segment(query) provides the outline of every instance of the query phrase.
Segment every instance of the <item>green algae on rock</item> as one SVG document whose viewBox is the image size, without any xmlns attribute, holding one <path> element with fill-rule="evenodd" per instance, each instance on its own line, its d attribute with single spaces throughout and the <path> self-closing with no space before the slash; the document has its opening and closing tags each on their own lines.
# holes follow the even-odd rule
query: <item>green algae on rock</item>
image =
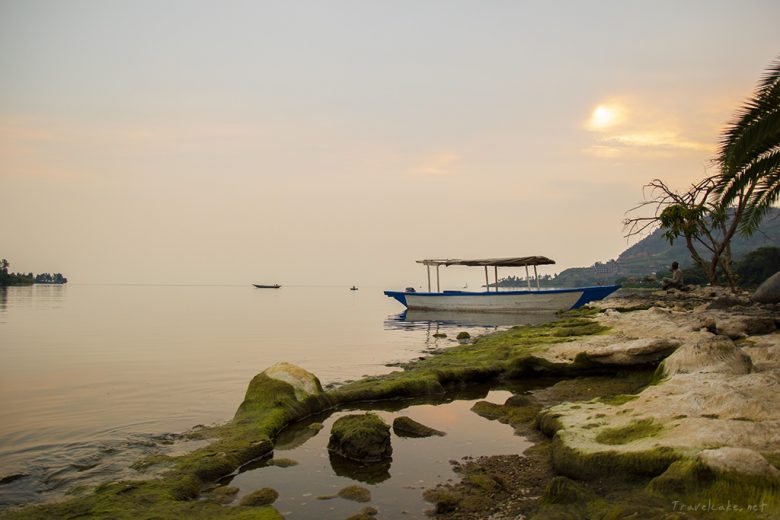
<svg viewBox="0 0 780 520">
<path fill-rule="evenodd" d="M 234 501 L 240 490 L 239 488 L 230 486 L 220 486 L 207 492 L 206 495 L 210 500 L 220 504 L 228 504 Z"/>
<path fill-rule="evenodd" d="M 337 494 L 338 497 L 357 502 L 367 502 L 371 501 L 371 491 L 364 487 L 355 485 L 351 485 L 340 490 Z"/>
<path fill-rule="evenodd" d="M 595 438 L 596 442 L 611 445 L 626 444 L 636 440 L 656 435 L 664 428 L 659 424 L 650 419 L 642 419 L 634 421 L 624 426 L 612 428 L 608 428 L 601 430 Z"/>
<path fill-rule="evenodd" d="M 239 507 L 225 508 L 213 502 L 192 500 L 217 480 L 249 461 L 271 455 L 275 439 L 281 429 L 308 416 L 331 409 L 336 405 L 379 400 L 443 396 L 447 390 L 474 383 L 491 381 L 513 375 L 512 364 L 534 352 L 542 351 L 546 345 L 575 340 L 576 336 L 566 333 L 564 340 L 556 332 L 562 327 L 592 334 L 596 328 L 585 327 L 587 320 L 567 318 L 561 325 L 526 326 L 480 338 L 470 345 L 461 344 L 445 351 L 440 355 L 404 365 L 403 371 L 349 383 L 325 393 L 315 376 L 289 364 L 277 365 L 253 378 L 232 421 L 220 426 L 200 428 L 187 435 L 193 439 L 212 439 L 211 444 L 187 454 L 147 460 L 149 464 L 165 463 L 169 468 L 161 479 L 108 485 L 86 495 L 72 498 L 59 503 L 34 506 L 8 514 L 10 518 L 71 517 L 74 511 L 83 516 L 114 516 L 118 518 L 137 518 L 139 513 L 164 518 L 239 518 L 249 515 L 255 518 L 279 518 L 278 512 L 271 507 L 254 508 L 250 514 Z M 389 477 L 388 467 L 372 468 L 368 482 L 377 482 Z M 354 476 L 351 467 L 348 474 Z"/>
<path fill-rule="evenodd" d="M 394 419 L 393 424 L 393 430 L 395 434 L 401 437 L 419 437 L 417 438 L 436 436 L 443 436 L 447 433 L 426 426 L 406 416 L 401 416 Z"/>
<path fill-rule="evenodd" d="M 390 426 L 380 417 L 372 412 L 364 414 L 348 415 L 336 420 L 331 429 L 331 433 L 327 449 L 345 458 L 361 462 L 375 462 L 387 459 L 392 456 L 392 450 L 390 434 Z"/>
<path fill-rule="evenodd" d="M 274 466 L 283 468 L 292 467 L 298 465 L 297 461 L 287 458 L 274 458 L 268 462 L 268 466 Z"/>
<path fill-rule="evenodd" d="M 240 506 L 246 506 L 253 507 L 270 505 L 278 499 L 279 493 L 275 490 L 271 488 L 262 488 L 251 493 L 243 497 L 240 502 Z"/>
</svg>

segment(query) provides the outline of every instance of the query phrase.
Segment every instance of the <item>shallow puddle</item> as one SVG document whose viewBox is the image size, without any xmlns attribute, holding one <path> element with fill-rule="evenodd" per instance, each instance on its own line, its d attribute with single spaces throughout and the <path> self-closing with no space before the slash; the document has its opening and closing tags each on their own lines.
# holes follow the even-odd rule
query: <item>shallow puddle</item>
<svg viewBox="0 0 780 520">
<path fill-rule="evenodd" d="M 331 426 L 338 417 L 362 411 L 342 410 L 320 420 L 324 427 L 317 432 L 308 427 L 315 419 L 284 432 L 277 441 L 273 459 L 257 461 L 244 467 L 235 475 L 224 479 L 221 483 L 240 488 L 235 504 L 244 496 L 258 489 L 269 487 L 279 492 L 279 497 L 273 506 L 289 518 L 345 518 L 368 506 L 378 509 L 382 518 L 423 518 L 425 511 L 433 507 L 422 499 L 422 490 L 456 478 L 450 461 L 469 456 L 520 454 L 532 444 L 524 438 L 514 435 L 512 427 L 479 416 L 470 410 L 474 403 L 485 400 L 502 405 L 513 393 L 502 391 L 489 391 L 486 397 L 469 400 L 458 400 L 435 405 L 428 404 L 414 405 L 395 411 L 374 411 L 390 425 L 397 416 L 407 416 L 429 427 L 446 432 L 444 437 L 412 438 L 400 437 L 391 431 L 393 454 L 391 463 L 365 466 L 349 464 L 331 456 L 327 449 Z M 340 498 L 323 499 L 337 494 L 340 489 L 352 485 L 359 485 L 371 490 L 371 502 L 359 503 Z M 277 465 L 272 460 L 290 459 L 298 463 L 290 467 L 288 462 Z"/>
</svg>

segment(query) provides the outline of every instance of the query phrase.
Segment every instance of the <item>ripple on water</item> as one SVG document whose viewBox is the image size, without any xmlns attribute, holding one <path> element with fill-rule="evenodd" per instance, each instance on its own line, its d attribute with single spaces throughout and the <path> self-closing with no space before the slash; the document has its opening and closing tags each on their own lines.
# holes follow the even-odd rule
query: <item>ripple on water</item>
<svg viewBox="0 0 780 520">
<path fill-rule="evenodd" d="M 133 434 L 121 439 L 37 446 L 16 453 L 11 465 L 0 476 L 0 508 L 23 505 L 44 500 L 57 500 L 69 495 L 77 495 L 107 481 L 126 479 L 130 480 L 153 477 L 155 473 L 132 469 L 132 464 L 142 458 L 154 454 L 181 455 L 207 445 L 209 440 L 189 440 L 181 434 L 166 433 L 157 435 Z M 153 468 L 155 472 L 163 468 Z"/>
</svg>

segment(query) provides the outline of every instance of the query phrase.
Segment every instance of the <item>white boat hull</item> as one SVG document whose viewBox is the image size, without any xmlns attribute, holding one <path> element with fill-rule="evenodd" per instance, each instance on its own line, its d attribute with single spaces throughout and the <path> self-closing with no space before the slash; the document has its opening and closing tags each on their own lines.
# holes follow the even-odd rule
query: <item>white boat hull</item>
<svg viewBox="0 0 780 520">
<path fill-rule="evenodd" d="M 491 295 L 477 296 L 463 295 L 443 297 L 419 294 L 420 295 L 410 294 L 406 297 L 408 309 L 415 310 L 468 311 L 497 312 L 536 311 L 551 311 L 571 308 L 580 297 L 583 292 L 574 292 L 570 293 L 558 293 L 542 294 L 538 293 L 505 295 L 498 293 Z"/>
<path fill-rule="evenodd" d="M 577 308 L 590 301 L 602 299 L 619 288 L 619 286 L 600 286 L 565 289 L 534 290 L 526 291 L 482 292 L 448 291 L 441 293 L 429 293 L 385 291 L 386 295 L 394 298 L 411 310 L 440 311 L 461 311 L 494 313 L 511 312 L 547 312 Z"/>
</svg>

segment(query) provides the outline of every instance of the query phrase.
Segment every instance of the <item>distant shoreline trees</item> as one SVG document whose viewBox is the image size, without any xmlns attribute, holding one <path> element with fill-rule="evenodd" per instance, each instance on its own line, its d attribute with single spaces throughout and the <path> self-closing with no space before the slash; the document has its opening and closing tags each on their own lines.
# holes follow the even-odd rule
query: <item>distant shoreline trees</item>
<svg viewBox="0 0 780 520">
<path fill-rule="evenodd" d="M 63 284 L 67 283 L 67 279 L 60 273 L 53 274 L 45 273 L 34 276 L 32 272 L 27 274 L 21 273 L 9 273 L 10 263 L 7 259 L 3 258 L 0 261 L 0 286 L 31 285 L 36 283 L 41 284 Z"/>
</svg>

